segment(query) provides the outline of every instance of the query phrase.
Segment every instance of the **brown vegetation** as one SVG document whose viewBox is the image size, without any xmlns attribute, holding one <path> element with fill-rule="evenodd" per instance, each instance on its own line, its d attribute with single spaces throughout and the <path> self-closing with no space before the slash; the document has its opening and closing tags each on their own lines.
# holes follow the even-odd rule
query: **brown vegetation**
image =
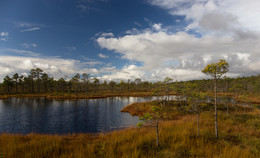
<svg viewBox="0 0 260 158">
<path fill-rule="evenodd" d="M 131 115 L 136 116 L 141 116 L 145 113 L 149 113 L 152 112 L 152 107 L 154 106 L 163 105 L 163 109 L 162 107 L 163 113 L 167 113 L 168 118 L 175 118 L 178 116 L 182 116 L 184 113 L 182 104 L 183 106 L 185 103 L 181 101 L 170 101 L 164 102 L 166 101 L 161 101 L 155 100 L 157 101 L 152 101 L 139 103 L 135 103 L 128 105 L 121 110 L 121 112 L 129 112 Z"/>
<path fill-rule="evenodd" d="M 240 95 L 234 99 L 236 99 L 236 101 L 241 102 L 251 103 L 260 104 L 260 95 Z"/>
</svg>

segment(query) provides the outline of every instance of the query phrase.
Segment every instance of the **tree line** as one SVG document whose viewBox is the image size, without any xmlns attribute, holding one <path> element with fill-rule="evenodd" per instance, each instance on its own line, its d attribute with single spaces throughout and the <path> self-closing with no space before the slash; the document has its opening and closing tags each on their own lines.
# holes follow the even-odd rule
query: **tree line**
<svg viewBox="0 0 260 158">
<path fill-rule="evenodd" d="M 136 78 L 134 81 L 128 80 L 126 82 L 122 80 L 120 82 L 110 81 L 102 81 L 95 77 L 91 77 L 91 75 L 87 73 L 80 74 L 78 73 L 70 79 L 66 76 L 60 78 L 56 80 L 52 77 L 39 68 L 35 68 L 30 71 L 28 76 L 19 75 L 18 73 L 13 74 L 12 76 L 6 75 L 4 78 L 2 83 L 0 83 L 0 91 L 3 93 L 44 93 L 53 92 L 76 93 L 82 93 L 95 92 L 104 90 L 117 91 L 123 90 L 134 91 L 149 91 L 154 88 L 155 84 L 147 81 L 143 81 L 139 78 Z"/>
<path fill-rule="evenodd" d="M 28 76 L 18 75 L 20 74 L 16 73 L 10 76 L 8 75 L 5 76 L 2 83 L 0 83 L 0 93 L 48 93 L 52 92 L 75 93 L 83 93 L 103 91 L 106 90 L 118 92 L 123 91 L 151 91 L 155 95 L 160 92 L 167 94 L 174 91 L 180 94 L 186 94 L 185 90 L 192 84 L 196 84 L 197 89 L 204 92 L 209 91 L 214 91 L 214 79 L 208 79 L 185 81 L 175 81 L 173 78 L 167 77 L 162 81 L 153 82 L 145 81 L 139 78 L 137 78 L 131 81 L 130 78 L 126 81 L 121 80 L 120 82 L 110 81 L 102 81 L 96 77 L 91 77 L 91 75 L 87 73 L 80 74 L 78 73 L 70 79 L 66 76 L 60 78 L 56 80 L 52 77 L 39 68 L 35 68 L 30 71 Z M 223 93 L 232 93 L 236 95 L 247 93 L 254 94 L 260 94 L 260 74 L 248 77 L 229 78 L 225 76 L 218 80 L 218 92 Z"/>
</svg>

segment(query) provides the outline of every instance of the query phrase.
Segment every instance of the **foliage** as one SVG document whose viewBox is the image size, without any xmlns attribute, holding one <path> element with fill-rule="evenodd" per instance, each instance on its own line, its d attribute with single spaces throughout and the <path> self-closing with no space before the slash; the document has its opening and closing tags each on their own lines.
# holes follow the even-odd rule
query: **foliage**
<svg viewBox="0 0 260 158">
<path fill-rule="evenodd" d="M 215 63 L 209 64 L 201 71 L 207 75 L 209 75 L 214 78 L 219 78 L 224 74 L 229 71 L 229 69 L 228 71 L 229 65 L 224 59 L 220 59 L 218 63 Z"/>
</svg>

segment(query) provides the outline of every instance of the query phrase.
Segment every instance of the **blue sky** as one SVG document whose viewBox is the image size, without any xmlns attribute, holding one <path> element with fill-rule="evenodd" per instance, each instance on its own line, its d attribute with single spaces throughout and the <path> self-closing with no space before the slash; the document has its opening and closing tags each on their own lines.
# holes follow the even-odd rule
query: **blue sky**
<svg viewBox="0 0 260 158">
<path fill-rule="evenodd" d="M 209 62 L 215 62 L 220 58 L 226 59 L 231 65 L 229 77 L 256 74 L 260 72 L 259 41 L 260 22 L 257 18 L 260 13 L 256 6 L 260 5 L 257 0 L 251 0 L 247 1 L 241 0 L 236 1 L 232 0 L 156 0 L 36 0 L 13 0 L 1 0 L 0 5 L 0 69 L 1 67 L 0 78 L 17 73 L 25 75 L 33 68 L 39 67 L 57 79 L 66 75 L 71 77 L 77 73 L 88 73 L 103 80 L 123 80 L 139 78 L 151 81 L 161 80 L 168 75 L 177 80 L 184 80 L 206 78 L 200 71 Z"/>
</svg>

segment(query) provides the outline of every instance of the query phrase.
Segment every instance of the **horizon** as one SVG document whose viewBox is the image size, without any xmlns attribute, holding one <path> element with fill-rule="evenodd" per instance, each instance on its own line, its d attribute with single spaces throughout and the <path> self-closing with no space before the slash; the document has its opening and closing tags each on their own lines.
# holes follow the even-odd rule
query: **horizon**
<svg viewBox="0 0 260 158">
<path fill-rule="evenodd" d="M 77 73 L 87 73 L 102 80 L 112 80 L 116 81 L 140 78 L 143 80 L 152 82 L 161 81 L 167 76 L 179 81 L 185 81 L 205 79 L 211 78 L 200 71 L 210 63 L 214 63 L 221 59 L 225 59 L 230 65 L 229 71 L 226 76 L 233 78 L 247 76 L 258 75 L 260 71 L 260 20 L 257 20 L 260 13 L 258 8 L 260 1 L 254 0 L 245 1 L 223 0 L 216 1 L 212 0 L 179 1 L 175 0 L 135 0 L 131 1 L 109 0 L 93 0 L 61 1 L 41 0 L 37 1 L 29 0 L 12 2 L 7 0 L 3 0 L 0 4 L 0 70 L 0 83 L 7 74 L 11 77 L 14 73 L 26 75 L 32 69 L 37 67 L 56 79 L 66 76 L 72 77 Z"/>
<path fill-rule="evenodd" d="M 122 81 L 126 83 L 127 82 L 135 82 L 136 79 L 141 79 L 141 82 L 146 82 L 153 83 L 153 84 L 157 82 L 164 82 L 165 79 L 169 77 L 167 75 L 164 79 L 155 81 L 144 80 L 141 78 L 136 78 L 131 80 L 129 79 L 109 80 L 105 80 L 102 78 L 98 77 L 94 77 L 89 74 L 86 75 L 89 75 L 89 80 L 91 84 L 91 80 L 93 83 L 93 80 L 98 79 L 102 85 L 105 81 L 106 82 L 110 83 L 109 82 L 113 81 L 118 84 L 119 83 Z M 168 82 L 170 83 L 185 82 L 190 82 L 204 80 L 213 80 L 215 79 L 207 75 L 209 77 L 205 78 L 198 79 L 184 80 L 174 80 L 174 78 L 169 78 L 173 81 Z M 226 75 L 222 75 L 219 79 L 227 77 L 227 78 L 232 79 L 242 78 L 251 77 L 256 77 L 260 75 L 260 74 L 252 74 L 254 75 L 246 76 L 228 77 Z M 69 82 L 73 79 L 72 78 L 76 76 L 77 74 L 76 75 L 69 78 L 70 77 L 66 76 L 59 78 L 52 78 L 56 81 L 60 80 L 58 79 L 63 79 L 67 82 Z M 83 75 L 84 74 L 79 74 L 80 76 L 79 82 L 85 82 L 82 80 Z M 16 75 L 14 74 L 10 75 L 6 75 L 9 76 L 12 80 L 12 75 Z M 53 77 L 48 74 L 47 74 L 49 78 L 51 78 Z M 3 81 L 0 80 L 0 84 L 3 84 Z M 24 79 L 24 77 L 30 77 L 28 76 L 24 76 L 22 75 Z M 43 71 L 41 74 L 45 73 L 47 73 Z M 28 74 L 30 74 L 29 71 Z"/>
</svg>

